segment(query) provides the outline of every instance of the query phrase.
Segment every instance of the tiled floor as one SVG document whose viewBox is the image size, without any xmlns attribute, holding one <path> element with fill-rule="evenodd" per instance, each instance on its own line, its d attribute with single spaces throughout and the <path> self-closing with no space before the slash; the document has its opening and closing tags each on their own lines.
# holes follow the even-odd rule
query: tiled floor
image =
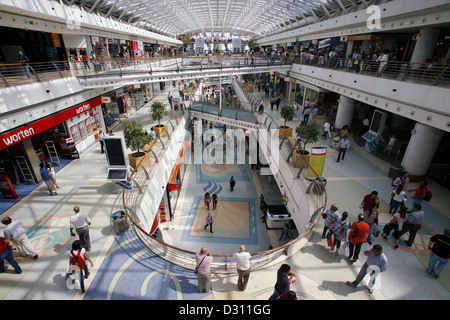
<svg viewBox="0 0 450 320">
<path fill-rule="evenodd" d="M 391 240 L 376 238 L 373 242 L 381 244 L 389 260 L 388 270 L 382 275 L 374 294 L 368 294 L 364 284 L 353 290 L 344 281 L 354 280 L 365 258 L 361 253 L 359 262 L 351 266 L 342 255 L 334 256 L 321 238 L 323 222 L 319 224 L 302 250 L 293 257 L 261 271 L 252 272 L 247 290 L 243 292 L 236 290 L 237 275 L 213 275 L 211 292 L 201 294 L 197 293 L 197 281 L 193 272 L 172 264 L 151 253 L 137 238 L 133 230 L 119 236 L 113 233 L 109 215 L 119 209 L 118 194 L 112 193 L 112 185 L 106 181 L 107 162 L 96 144 L 83 154 L 79 160 L 73 161 L 56 174 L 61 187 L 58 196 L 48 197 L 41 185 L 24 199 L 3 214 L 22 221 L 32 242 L 40 254 L 40 259 L 16 258 L 24 272 L 17 276 L 6 261 L 7 272 L 0 275 L 0 299 L 32 300 L 57 299 L 63 300 L 82 299 L 106 300 L 111 299 L 185 299 L 189 300 L 216 299 L 266 300 L 271 295 L 276 278 L 276 271 L 281 263 L 289 263 L 297 275 L 297 282 L 293 288 L 300 299 L 343 300 L 349 299 L 372 300 L 408 300 L 413 299 L 450 300 L 450 268 L 446 269 L 439 279 L 434 279 L 425 270 L 429 255 L 422 248 L 428 236 L 450 226 L 447 205 L 450 191 L 430 181 L 434 196 L 432 202 L 424 204 L 425 220 L 423 231 L 418 235 L 412 248 L 406 247 L 402 241 L 399 249 L 393 249 Z M 180 239 L 190 250 L 197 251 L 205 242 L 214 252 L 233 253 L 248 234 L 231 235 L 227 244 L 225 231 L 219 229 L 215 239 L 202 228 L 202 216 L 206 213 L 201 201 L 205 190 L 219 192 L 220 210 L 238 203 L 256 204 L 260 193 L 268 187 L 255 172 L 245 166 L 231 169 L 242 177 L 233 193 L 229 189 L 227 172 L 222 179 L 207 179 L 195 165 L 187 169 L 174 221 L 175 231 L 171 231 L 172 222 L 161 226 L 169 242 L 176 243 Z M 328 204 L 338 203 L 340 212 L 349 211 L 351 221 L 355 221 L 359 210 L 358 206 L 363 196 L 373 190 L 379 190 L 381 202 L 380 228 L 389 218 L 386 213 L 391 179 L 386 176 L 390 165 L 368 154 L 353 143 L 344 161 L 336 163 L 334 150 L 328 152 L 323 175 L 327 178 Z M 90 231 L 92 243 L 91 257 L 94 262 L 90 277 L 86 280 L 87 292 L 83 296 L 79 291 L 68 289 L 64 276 L 67 268 L 70 243 L 75 239 L 68 235 L 68 221 L 76 204 L 93 219 Z M 251 253 L 279 240 L 276 231 L 266 231 L 258 216 L 258 207 L 249 216 L 256 215 L 257 241 L 247 246 Z M 148 111 L 143 109 L 132 118 L 148 120 Z M 271 196 L 275 202 L 280 195 L 274 190 Z M 166 103 L 166 93 L 156 98 Z M 246 225 L 242 221 L 232 232 Z M 202 242 L 194 241 L 193 237 L 200 237 Z M 114 132 L 121 134 L 120 125 Z M 329 145 L 322 139 L 318 144 Z M 245 232 L 252 232 L 252 228 L 245 228 Z M 200 228 L 195 235 L 192 228 Z M 218 209 L 217 215 L 224 214 Z M 0 226 L 1 234 L 5 226 Z"/>
</svg>

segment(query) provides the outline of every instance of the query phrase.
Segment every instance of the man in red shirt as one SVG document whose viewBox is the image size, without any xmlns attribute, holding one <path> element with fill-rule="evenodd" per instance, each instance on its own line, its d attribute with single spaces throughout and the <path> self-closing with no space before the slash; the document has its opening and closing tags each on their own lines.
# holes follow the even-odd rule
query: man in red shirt
<svg viewBox="0 0 450 320">
<path fill-rule="evenodd" d="M 14 260 L 12 251 L 10 248 L 10 241 L 2 237 L 0 237 L 0 273 L 6 272 L 5 271 L 4 262 L 5 258 L 13 267 L 16 273 L 18 274 L 22 273 L 22 270 L 16 261 Z"/>
<path fill-rule="evenodd" d="M 362 244 L 365 243 L 371 228 L 369 226 L 364 220 L 364 215 L 359 213 L 358 218 L 358 222 L 353 223 L 348 237 L 349 245 L 349 256 L 348 258 L 352 264 L 358 260 L 358 259 Z"/>
</svg>

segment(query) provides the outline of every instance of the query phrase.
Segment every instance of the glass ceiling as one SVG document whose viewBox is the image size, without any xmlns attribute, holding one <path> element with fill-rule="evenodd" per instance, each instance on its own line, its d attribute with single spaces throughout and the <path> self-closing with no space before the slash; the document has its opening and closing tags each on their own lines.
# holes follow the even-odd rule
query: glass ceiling
<svg viewBox="0 0 450 320">
<path fill-rule="evenodd" d="M 68 5 L 77 5 L 84 8 L 87 12 L 95 13 L 121 21 L 168 36 L 175 37 L 185 34 L 199 35 L 227 33 L 236 36 L 247 38 L 254 37 L 258 38 L 274 34 L 332 18 L 347 13 L 363 9 L 380 1 L 374 0 L 61 0 Z"/>
</svg>

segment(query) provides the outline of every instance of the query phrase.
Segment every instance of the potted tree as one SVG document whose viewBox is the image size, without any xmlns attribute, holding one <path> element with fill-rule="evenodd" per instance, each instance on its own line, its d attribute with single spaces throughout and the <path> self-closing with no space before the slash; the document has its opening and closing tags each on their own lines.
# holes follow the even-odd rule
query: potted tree
<svg viewBox="0 0 450 320">
<path fill-rule="evenodd" d="M 132 166 L 136 171 L 140 162 L 145 158 L 146 154 L 145 152 L 141 151 L 144 147 L 149 141 L 150 139 L 145 131 L 142 126 L 142 125 L 136 122 L 130 122 L 125 125 L 124 132 L 124 139 L 127 146 L 133 151 L 129 156 L 130 166 Z"/>
<path fill-rule="evenodd" d="M 152 119 L 158 122 L 158 125 L 153 126 L 153 129 L 159 138 L 167 134 L 167 126 L 165 125 L 161 125 L 161 121 L 165 116 L 169 114 L 169 113 L 166 109 L 163 103 L 158 101 L 156 101 L 152 103 L 150 111 L 150 116 L 151 114 Z"/>
<path fill-rule="evenodd" d="M 295 113 L 294 108 L 290 106 L 286 105 L 281 108 L 280 114 L 281 116 L 284 120 L 284 125 L 278 127 L 279 131 L 279 137 L 284 139 L 292 136 L 293 128 L 286 125 L 287 121 L 291 121 L 294 119 Z"/>
<path fill-rule="evenodd" d="M 321 128 L 317 124 L 311 123 L 309 124 L 305 124 L 297 126 L 295 130 L 298 138 L 297 145 L 297 149 L 293 153 L 293 162 L 295 166 L 300 167 L 305 167 L 309 165 L 310 159 L 310 152 L 305 149 L 308 144 L 317 142 L 321 133 Z"/>
</svg>

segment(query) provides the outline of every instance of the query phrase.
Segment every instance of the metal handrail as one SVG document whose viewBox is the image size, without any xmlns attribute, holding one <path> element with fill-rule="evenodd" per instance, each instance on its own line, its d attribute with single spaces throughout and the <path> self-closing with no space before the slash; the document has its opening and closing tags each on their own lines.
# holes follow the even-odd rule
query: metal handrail
<svg viewBox="0 0 450 320">
<path fill-rule="evenodd" d="M 133 189 L 129 192 L 124 187 L 122 199 L 125 211 L 136 228 L 138 235 L 151 251 L 173 263 L 178 264 L 186 268 L 195 269 L 195 252 L 183 249 L 166 243 L 154 237 L 141 227 L 131 212 L 127 206 L 127 203 L 135 204 L 139 194 L 133 194 Z M 282 257 L 287 257 L 289 252 L 295 252 L 299 250 L 302 240 L 314 230 L 321 218 L 321 214 L 325 211 L 327 200 L 327 196 L 326 187 L 322 180 L 318 183 L 323 191 L 321 201 L 316 195 L 314 198 L 316 202 L 314 211 L 309 220 L 310 224 L 304 232 L 296 238 L 277 248 L 252 254 L 252 270 L 258 270 L 266 267 L 271 263 Z M 215 259 L 211 267 L 214 272 L 234 272 L 235 264 L 233 257 L 229 254 L 214 254 Z M 141 187 L 147 185 L 149 181 L 147 174 L 141 174 L 135 180 L 135 175 L 139 175 L 135 170 L 130 177 L 135 183 L 142 183 Z M 155 139 L 150 146 L 150 150 L 147 149 L 146 156 L 158 145 Z M 302 188 L 306 194 L 308 192 L 309 185 L 304 183 Z M 167 125 L 175 116 L 174 112 L 169 119 Z M 139 165 L 143 164 L 144 158 Z M 160 158 L 164 155 L 160 153 Z M 159 152 L 153 152 L 154 155 Z M 143 171 L 147 173 L 148 169 Z M 172 128 L 172 132 L 176 128 Z"/>
</svg>

